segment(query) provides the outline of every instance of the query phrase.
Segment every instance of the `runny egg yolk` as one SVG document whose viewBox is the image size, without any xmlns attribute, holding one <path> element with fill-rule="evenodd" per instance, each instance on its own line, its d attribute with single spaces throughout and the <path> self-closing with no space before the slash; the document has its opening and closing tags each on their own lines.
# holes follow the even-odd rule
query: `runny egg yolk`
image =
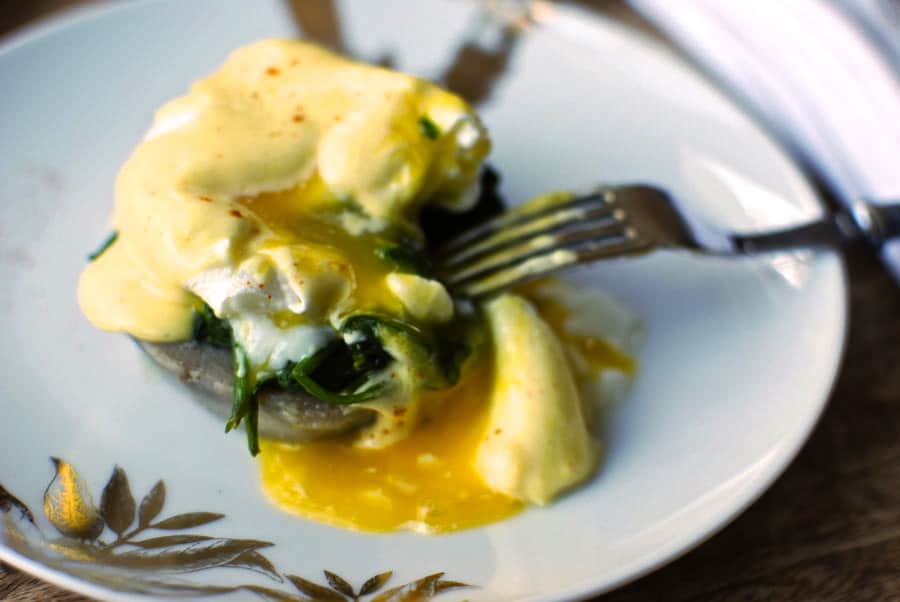
<svg viewBox="0 0 900 602">
<path fill-rule="evenodd" d="M 444 532 L 468 528 L 502 519 L 519 511 L 523 504 L 486 488 L 472 467 L 473 453 L 486 421 L 486 406 L 479 394 L 490 386 L 491 366 L 489 361 L 479 361 L 462 383 L 451 390 L 437 393 L 443 398 L 436 411 L 423 420 L 408 437 L 385 449 L 373 450 L 351 446 L 347 441 L 327 440 L 298 445 L 264 442 L 260 456 L 264 488 L 270 498 L 283 509 L 327 524 L 368 531 L 415 530 L 425 532 Z"/>
<path fill-rule="evenodd" d="M 352 273 L 354 305 L 357 311 L 368 311 L 379 310 L 392 315 L 403 315 L 403 306 L 385 285 L 385 277 L 395 270 L 392 265 L 379 257 L 375 251 L 391 243 L 390 237 L 383 232 L 349 232 L 344 223 L 359 216 L 332 200 L 324 200 L 320 203 L 310 203 L 309 185 L 282 191 L 241 198 L 240 205 L 273 232 L 272 237 L 266 244 L 270 249 L 296 242 L 300 232 L 304 243 L 328 250 Z M 285 312 L 280 321 L 301 323 L 309 318 L 302 315 L 286 316 L 291 312 Z"/>
<path fill-rule="evenodd" d="M 374 450 L 355 447 L 345 440 L 326 440 L 296 445 L 264 440 L 259 458 L 264 491 L 275 504 L 286 511 L 334 526 L 372 532 L 407 530 L 430 533 L 455 531 L 495 522 L 514 515 L 524 507 L 524 503 L 490 490 L 474 468 L 475 451 L 481 439 L 493 435 L 485 432 L 488 417 L 487 394 L 492 385 L 493 363 L 489 353 L 483 352 L 471 361 L 470 370 L 458 385 L 450 390 L 430 393 L 440 398 L 426 405 L 435 408 L 408 437 L 387 448 Z M 578 335 L 566 329 L 567 309 L 563 304 L 541 299 L 536 308 L 564 345 L 582 355 L 596 376 L 603 369 L 610 368 L 628 372 L 634 369 L 633 361 L 600 338 Z"/>
</svg>

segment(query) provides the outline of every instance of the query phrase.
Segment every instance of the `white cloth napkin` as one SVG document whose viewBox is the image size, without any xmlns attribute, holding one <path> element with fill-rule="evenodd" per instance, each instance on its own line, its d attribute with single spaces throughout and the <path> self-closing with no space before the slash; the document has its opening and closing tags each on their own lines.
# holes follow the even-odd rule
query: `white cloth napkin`
<svg viewBox="0 0 900 602">
<path fill-rule="evenodd" d="M 900 74 L 892 66 L 900 62 L 900 28 L 874 0 L 629 0 L 632 6 L 668 35 L 768 126 L 778 138 L 812 167 L 843 202 L 850 203 L 861 198 L 874 202 L 900 202 Z M 894 241 L 883 248 L 883 258 L 900 279 L 900 241 Z"/>
<path fill-rule="evenodd" d="M 900 0 L 833 0 L 850 18 L 854 19 L 870 38 L 880 47 L 894 67 L 896 71 L 900 72 Z"/>
</svg>

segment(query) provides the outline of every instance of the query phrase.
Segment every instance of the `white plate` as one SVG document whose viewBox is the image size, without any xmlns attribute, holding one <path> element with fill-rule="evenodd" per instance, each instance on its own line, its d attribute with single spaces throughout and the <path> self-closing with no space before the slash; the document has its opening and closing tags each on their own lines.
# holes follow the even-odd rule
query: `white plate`
<svg viewBox="0 0 900 602">
<path fill-rule="evenodd" d="M 770 485 L 802 445 L 822 409 L 838 365 L 846 321 L 845 277 L 837 255 L 786 255 L 764 260 L 716 261 L 666 255 L 596 266 L 578 276 L 601 285 L 637 309 L 648 327 L 639 377 L 628 401 L 609 419 L 605 465 L 593 481 L 545 509 L 532 509 L 506 522 L 449 535 L 367 535 L 331 528 L 286 515 L 267 503 L 258 484 L 258 472 L 240 436 L 225 437 L 220 421 L 192 402 L 182 386 L 153 368 L 127 338 L 95 331 L 80 314 L 74 298 L 84 254 L 106 235 L 114 174 L 147 127 L 154 109 L 220 63 L 232 48 L 262 37 L 294 34 L 291 20 L 276 1 L 166 0 L 135 2 L 62 19 L 12 39 L 0 51 L 0 211 L 2 399 L 0 482 L 32 510 L 45 537 L 56 534 L 41 511 L 43 490 L 54 474 L 48 456 L 63 458 L 77 468 L 97 502 L 115 464 L 126 470 L 137 499 L 164 478 L 168 494 L 161 517 L 196 510 L 226 514 L 226 518 L 189 532 L 273 542 L 260 552 L 280 571 L 323 583 L 323 568 L 344 576 L 356 586 L 376 572 L 394 570 L 389 586 L 437 572 L 478 587 L 456 594 L 473 600 L 550 599 L 583 596 L 615 587 L 672 559 L 722 527 Z M 495 143 L 492 159 L 504 176 L 506 194 L 515 200 L 551 188 L 607 181 L 648 180 L 663 184 L 713 220 L 729 225 L 770 225 L 817 214 L 820 208 L 807 183 L 780 150 L 722 96 L 647 38 L 571 7 L 542 8 L 539 24 L 522 36 L 505 79 L 482 111 Z M 343 29 L 353 53 L 366 58 L 391 52 L 398 68 L 433 76 L 443 67 L 463 35 L 479 25 L 474 5 L 459 1 L 340 1 Z M 0 559 L 63 586 L 108 600 L 146 599 L 85 581 L 85 568 L 59 562 L 38 542 L 25 554 L 13 550 L 8 538 Z M 217 568 L 182 576 L 190 583 L 248 584 L 298 592 L 266 576 L 264 566 L 255 556 L 257 572 Z M 248 589 L 228 598 L 253 598 Z"/>
</svg>

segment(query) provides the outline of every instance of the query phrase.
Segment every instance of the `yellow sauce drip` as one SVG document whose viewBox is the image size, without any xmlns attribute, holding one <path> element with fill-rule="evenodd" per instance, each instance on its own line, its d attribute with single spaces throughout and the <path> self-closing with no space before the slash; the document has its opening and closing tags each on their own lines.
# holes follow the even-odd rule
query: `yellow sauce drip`
<svg viewBox="0 0 900 602">
<path fill-rule="evenodd" d="M 473 464 L 475 450 L 481 438 L 493 435 L 485 432 L 488 417 L 487 396 L 492 386 L 493 360 L 484 355 L 473 359 L 471 369 L 459 385 L 447 391 L 430 393 L 435 397 L 422 405 L 436 408 L 408 437 L 387 448 L 376 450 L 355 448 L 346 440 L 330 440 L 294 445 L 264 440 L 259 458 L 264 491 L 275 504 L 286 511 L 324 523 L 345 528 L 374 532 L 409 530 L 432 533 L 455 531 L 499 521 L 519 512 L 525 504 L 490 490 L 477 473 Z M 562 303 L 529 295 L 541 315 L 566 347 L 574 345 L 584 356 L 595 375 L 605 367 L 630 372 L 635 369 L 634 360 L 618 351 L 602 339 L 574 334 L 565 328 L 569 312 Z"/>
<path fill-rule="evenodd" d="M 571 312 L 565 305 L 558 300 L 544 295 L 529 295 L 529 299 L 563 344 L 577 351 L 597 373 L 604 368 L 612 368 L 633 376 L 636 370 L 635 360 L 619 351 L 605 340 L 599 337 L 577 333 L 566 327 Z"/>
<path fill-rule="evenodd" d="M 437 393 L 442 399 L 436 410 L 405 439 L 385 449 L 377 450 L 360 449 L 340 440 L 320 441 L 297 446 L 267 441 L 263 442 L 260 460 L 265 491 L 278 506 L 293 513 L 335 526 L 377 532 L 408 530 L 436 533 L 464 529 L 497 521 L 515 514 L 523 507 L 521 503 L 489 490 L 473 468 L 473 455 L 487 418 L 484 393 L 491 385 L 492 364 L 489 358 L 482 357 L 461 384 L 451 390 Z"/>
</svg>

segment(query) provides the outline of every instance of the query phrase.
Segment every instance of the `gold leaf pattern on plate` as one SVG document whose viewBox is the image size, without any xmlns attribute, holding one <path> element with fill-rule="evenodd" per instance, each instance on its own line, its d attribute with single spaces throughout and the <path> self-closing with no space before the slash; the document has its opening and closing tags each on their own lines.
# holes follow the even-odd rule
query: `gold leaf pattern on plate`
<svg viewBox="0 0 900 602">
<path fill-rule="evenodd" d="M 44 494 L 44 515 L 62 537 L 50 538 L 44 534 L 27 505 L 0 484 L 0 542 L 20 554 L 51 568 L 110 590 L 161 597 L 182 598 L 248 591 L 263 599 L 279 602 L 362 602 L 427 602 L 444 591 L 470 586 L 461 582 L 441 580 L 444 573 L 436 573 L 379 593 L 392 577 L 392 570 L 373 575 L 356 591 L 350 581 L 332 571 L 323 571 L 327 586 L 296 575 L 283 573 L 260 551 L 275 544 L 255 539 L 230 538 L 192 533 L 173 533 L 148 537 L 146 531 L 181 531 L 207 525 L 224 518 L 223 514 L 208 512 L 182 513 L 158 520 L 167 498 L 164 481 L 158 480 L 137 506 L 124 469 L 116 466 L 102 493 L 100 509 L 96 507 L 86 483 L 73 466 L 64 460 L 53 458 L 55 473 Z M 288 583 L 297 591 L 280 589 L 249 582 L 236 585 L 220 585 L 189 580 L 185 576 L 217 568 L 240 570 L 266 578 L 269 582 Z M 102 537 L 107 525 L 116 536 L 107 541 Z"/>
<path fill-rule="evenodd" d="M 172 535 L 156 537 L 142 540 L 129 540 L 129 544 L 142 548 L 149 549 L 159 548 L 198 542 L 213 539 L 209 536 L 189 534 L 179 534 L 177 535 Z"/>
<path fill-rule="evenodd" d="M 133 550 L 111 555 L 106 560 L 107 565 L 146 570 L 185 572 L 194 572 L 224 565 L 232 561 L 244 553 L 271 546 L 271 543 L 255 540 L 243 540 L 220 538 L 210 538 L 210 539 L 181 546 L 173 546 L 163 550 Z"/>
<path fill-rule="evenodd" d="M 427 601 L 441 593 L 453 589 L 473 587 L 463 582 L 441 580 L 445 573 L 441 572 L 426 576 L 420 579 L 386 591 L 372 599 L 371 602 L 412 602 Z"/>
<path fill-rule="evenodd" d="M 352 598 L 357 596 L 353 588 L 347 581 L 335 573 L 325 570 L 324 573 L 331 588 L 340 593 Z"/>
<path fill-rule="evenodd" d="M 101 514 L 107 525 L 121 537 L 134 520 L 136 508 L 135 500 L 131 492 L 126 473 L 120 467 L 116 466 L 102 494 L 100 508 Z"/>
<path fill-rule="evenodd" d="M 302 593 L 318 601 L 327 602 L 346 602 L 345 598 L 341 593 L 324 586 L 315 583 L 295 575 L 287 575 L 289 581 Z"/>
<path fill-rule="evenodd" d="M 79 539 L 96 539 L 104 530 L 104 523 L 82 478 L 70 464 L 57 458 L 51 458 L 55 468 L 55 475 L 44 494 L 44 513 L 53 526 L 64 536 Z"/>
<path fill-rule="evenodd" d="M 392 588 L 373 598 L 372 602 L 416 602 L 422 600 L 430 600 L 437 592 L 437 585 L 444 573 L 436 573 L 404 585 Z"/>
<path fill-rule="evenodd" d="M 239 555 L 236 558 L 221 566 L 225 567 L 246 569 L 263 574 L 278 582 L 282 582 L 283 579 L 273 564 L 262 554 L 254 550 L 250 550 Z"/>
<path fill-rule="evenodd" d="M 392 571 L 388 571 L 376 575 L 367 580 L 361 587 L 358 595 L 363 596 L 368 595 L 376 592 L 382 588 L 392 576 Z"/>
<path fill-rule="evenodd" d="M 224 517 L 223 514 L 204 512 L 195 512 L 177 515 L 161 521 L 152 525 L 153 528 L 167 530 L 178 530 L 191 528 L 204 525 L 218 520 Z"/>
<path fill-rule="evenodd" d="M 267 600 L 272 600 L 276 602 L 314 602 L 310 598 L 302 597 L 286 592 L 270 588 L 251 585 L 240 588 L 242 590 L 252 592 Z"/>
<path fill-rule="evenodd" d="M 7 489 L 0 485 L 0 512 L 5 513 L 9 513 L 14 509 L 20 513 L 20 517 L 25 519 L 34 524 L 35 520 L 33 515 L 28 507 L 20 500 L 11 494 Z"/>
<path fill-rule="evenodd" d="M 161 480 L 156 483 L 148 494 L 142 499 L 139 509 L 139 527 L 146 528 L 152 520 L 158 516 L 162 509 L 165 499 L 165 486 Z"/>
</svg>

